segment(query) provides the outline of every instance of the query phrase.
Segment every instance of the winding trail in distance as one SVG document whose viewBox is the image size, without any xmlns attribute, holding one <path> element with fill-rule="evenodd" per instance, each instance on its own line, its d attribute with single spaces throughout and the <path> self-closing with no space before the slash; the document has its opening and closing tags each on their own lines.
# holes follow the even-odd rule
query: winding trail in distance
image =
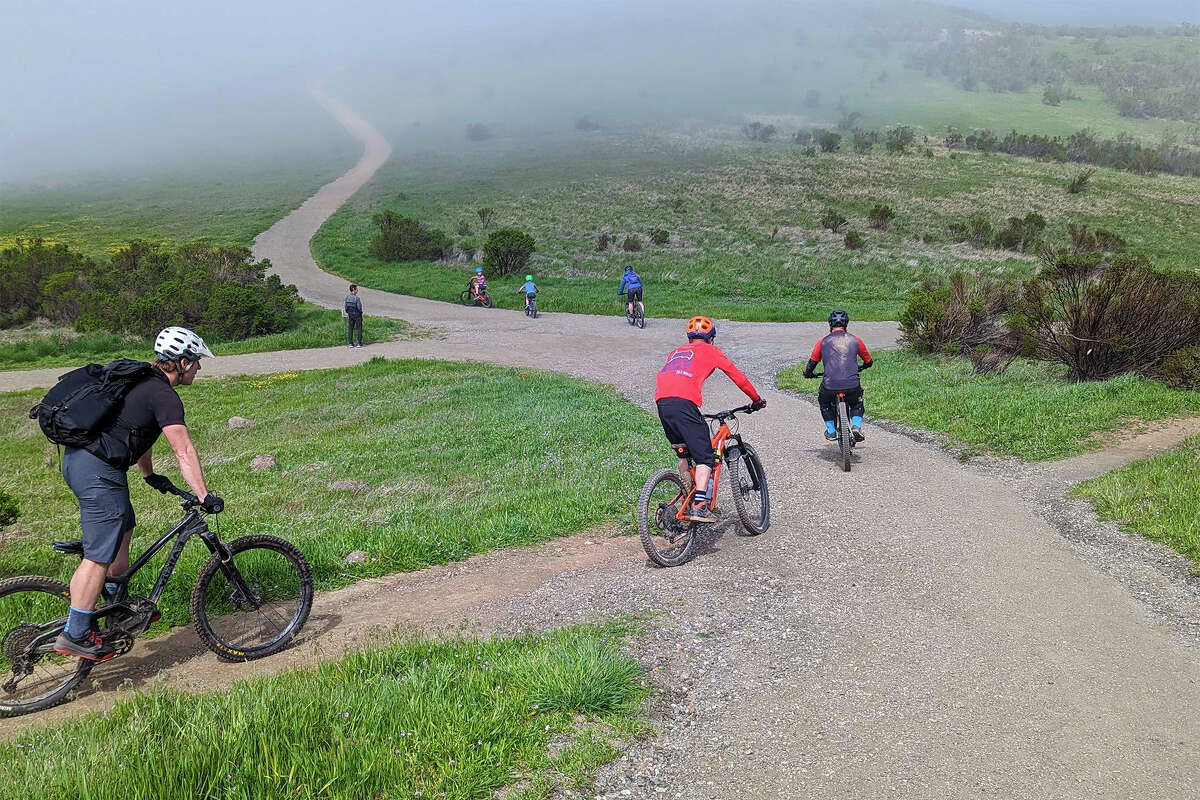
<svg viewBox="0 0 1200 800">
<path fill-rule="evenodd" d="M 1155 557 L 1180 565 L 1161 549 L 1085 520 L 1085 535 L 1064 538 L 1057 524 L 1063 510 L 1029 484 L 1065 479 L 1088 469 L 963 464 L 938 447 L 872 424 L 850 474 L 838 470 L 811 402 L 771 388 L 778 367 L 803 360 L 824 324 L 721 323 L 720 343 L 763 390 L 769 407 L 742 421 L 742 432 L 759 450 L 770 476 L 773 525 L 762 537 L 740 537 L 728 519 L 703 531 L 695 559 L 678 569 L 650 569 L 635 540 L 592 531 L 532 548 L 491 553 L 456 564 L 361 583 L 319 597 L 305 642 L 287 653 L 250 665 L 221 665 L 184 631 L 143 643 L 128 657 L 96 670 L 102 689 L 112 688 L 129 665 L 142 668 L 142 683 L 163 667 L 168 684 L 198 689 L 324 657 L 370 641 L 370 628 L 403 622 L 426 631 L 464 619 L 481 631 L 516 632 L 645 611 L 654 614 L 630 644 L 659 691 L 653 711 L 659 730 L 598 775 L 597 796 L 711 798 L 1065 798 L 1194 797 L 1200 773 L 1200 610 L 1194 578 L 1154 566 Z M 679 322 L 651 319 L 645 332 L 629 329 L 621 318 L 547 313 L 535 322 L 514 311 L 476 309 L 365 290 L 362 298 L 369 314 L 400 317 L 432 329 L 431 337 L 350 350 L 344 347 L 212 359 L 205 375 L 341 366 L 376 355 L 433 357 L 535 366 L 612 384 L 635 402 L 650 408 L 655 373 L 666 351 L 682 339 Z M 307 243 L 322 221 L 386 159 L 386 142 L 348 109 L 325 96 L 325 106 L 364 142 L 364 156 L 336 191 L 323 191 L 257 239 L 255 251 L 314 303 L 340 306 L 345 283 L 317 270 Z M 721 376 L 705 390 L 709 409 L 740 404 L 741 393 Z M 853 324 L 872 348 L 895 344 L 894 323 Z M 113 694 L 100 690 L 43 718 L 53 719 L 112 702 Z M 0 723 L 0 733 L 18 730 L 28 719 Z"/>
</svg>

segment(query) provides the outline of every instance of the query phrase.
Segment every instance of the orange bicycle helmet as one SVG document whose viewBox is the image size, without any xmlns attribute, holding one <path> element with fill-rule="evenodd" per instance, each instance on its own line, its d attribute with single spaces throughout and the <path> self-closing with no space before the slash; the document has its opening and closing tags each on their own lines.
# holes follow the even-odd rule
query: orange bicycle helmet
<svg viewBox="0 0 1200 800">
<path fill-rule="evenodd" d="M 694 316 L 688 322 L 686 328 L 687 336 L 689 340 L 699 338 L 711 343 L 716 334 L 716 327 L 714 322 L 709 318 L 705 316 Z"/>
</svg>

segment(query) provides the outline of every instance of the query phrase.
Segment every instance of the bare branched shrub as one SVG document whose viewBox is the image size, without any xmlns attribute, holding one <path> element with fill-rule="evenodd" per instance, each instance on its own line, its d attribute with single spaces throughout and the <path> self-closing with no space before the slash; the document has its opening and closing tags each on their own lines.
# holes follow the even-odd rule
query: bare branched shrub
<svg viewBox="0 0 1200 800">
<path fill-rule="evenodd" d="M 476 213 L 482 228 L 485 230 L 489 229 L 493 224 L 495 216 L 495 212 L 493 208 L 489 207 L 484 207 L 477 209 Z"/>
<path fill-rule="evenodd" d="M 1027 284 L 1013 319 L 1015 327 L 1040 358 L 1065 364 L 1073 380 L 1103 380 L 1128 372 L 1154 378 L 1169 355 L 1179 350 L 1200 345 L 1200 275 L 1155 271 L 1144 259 L 1121 255 L 1110 261 L 1101 255 L 1060 256 L 1055 263 Z"/>
<path fill-rule="evenodd" d="M 835 210 L 829 208 L 820 219 L 822 227 L 835 233 L 839 232 L 839 229 L 846 224 L 847 220 L 842 214 Z"/>
<path fill-rule="evenodd" d="M 975 362 L 977 372 L 1001 371 L 1017 352 L 1019 339 L 1007 324 L 1006 317 L 1015 307 L 1018 299 L 1017 288 L 1005 282 L 978 274 L 959 271 L 953 274 L 945 284 L 928 281 L 910 294 L 907 306 L 900 318 L 902 344 L 919 352 L 969 356 Z"/>
</svg>

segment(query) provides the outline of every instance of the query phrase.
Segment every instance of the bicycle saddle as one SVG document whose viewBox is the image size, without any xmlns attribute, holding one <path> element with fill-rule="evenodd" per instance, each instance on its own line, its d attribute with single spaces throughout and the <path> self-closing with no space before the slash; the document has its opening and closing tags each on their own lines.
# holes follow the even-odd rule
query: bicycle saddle
<svg viewBox="0 0 1200 800">
<path fill-rule="evenodd" d="M 83 542 L 81 539 L 70 541 L 56 541 L 52 542 L 53 549 L 58 552 L 71 555 L 83 556 Z"/>
</svg>

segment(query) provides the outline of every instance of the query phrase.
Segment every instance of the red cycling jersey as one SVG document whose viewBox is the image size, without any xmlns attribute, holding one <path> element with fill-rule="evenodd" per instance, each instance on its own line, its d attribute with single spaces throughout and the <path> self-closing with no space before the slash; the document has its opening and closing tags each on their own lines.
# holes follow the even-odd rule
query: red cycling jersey
<svg viewBox="0 0 1200 800">
<path fill-rule="evenodd" d="M 655 401 L 665 398 L 676 397 L 691 401 L 698 407 L 702 405 L 702 386 L 714 370 L 719 368 L 754 402 L 761 398 L 750 381 L 725 355 L 717 346 L 697 341 L 676 348 L 669 356 L 666 363 L 657 375 Z"/>
</svg>

